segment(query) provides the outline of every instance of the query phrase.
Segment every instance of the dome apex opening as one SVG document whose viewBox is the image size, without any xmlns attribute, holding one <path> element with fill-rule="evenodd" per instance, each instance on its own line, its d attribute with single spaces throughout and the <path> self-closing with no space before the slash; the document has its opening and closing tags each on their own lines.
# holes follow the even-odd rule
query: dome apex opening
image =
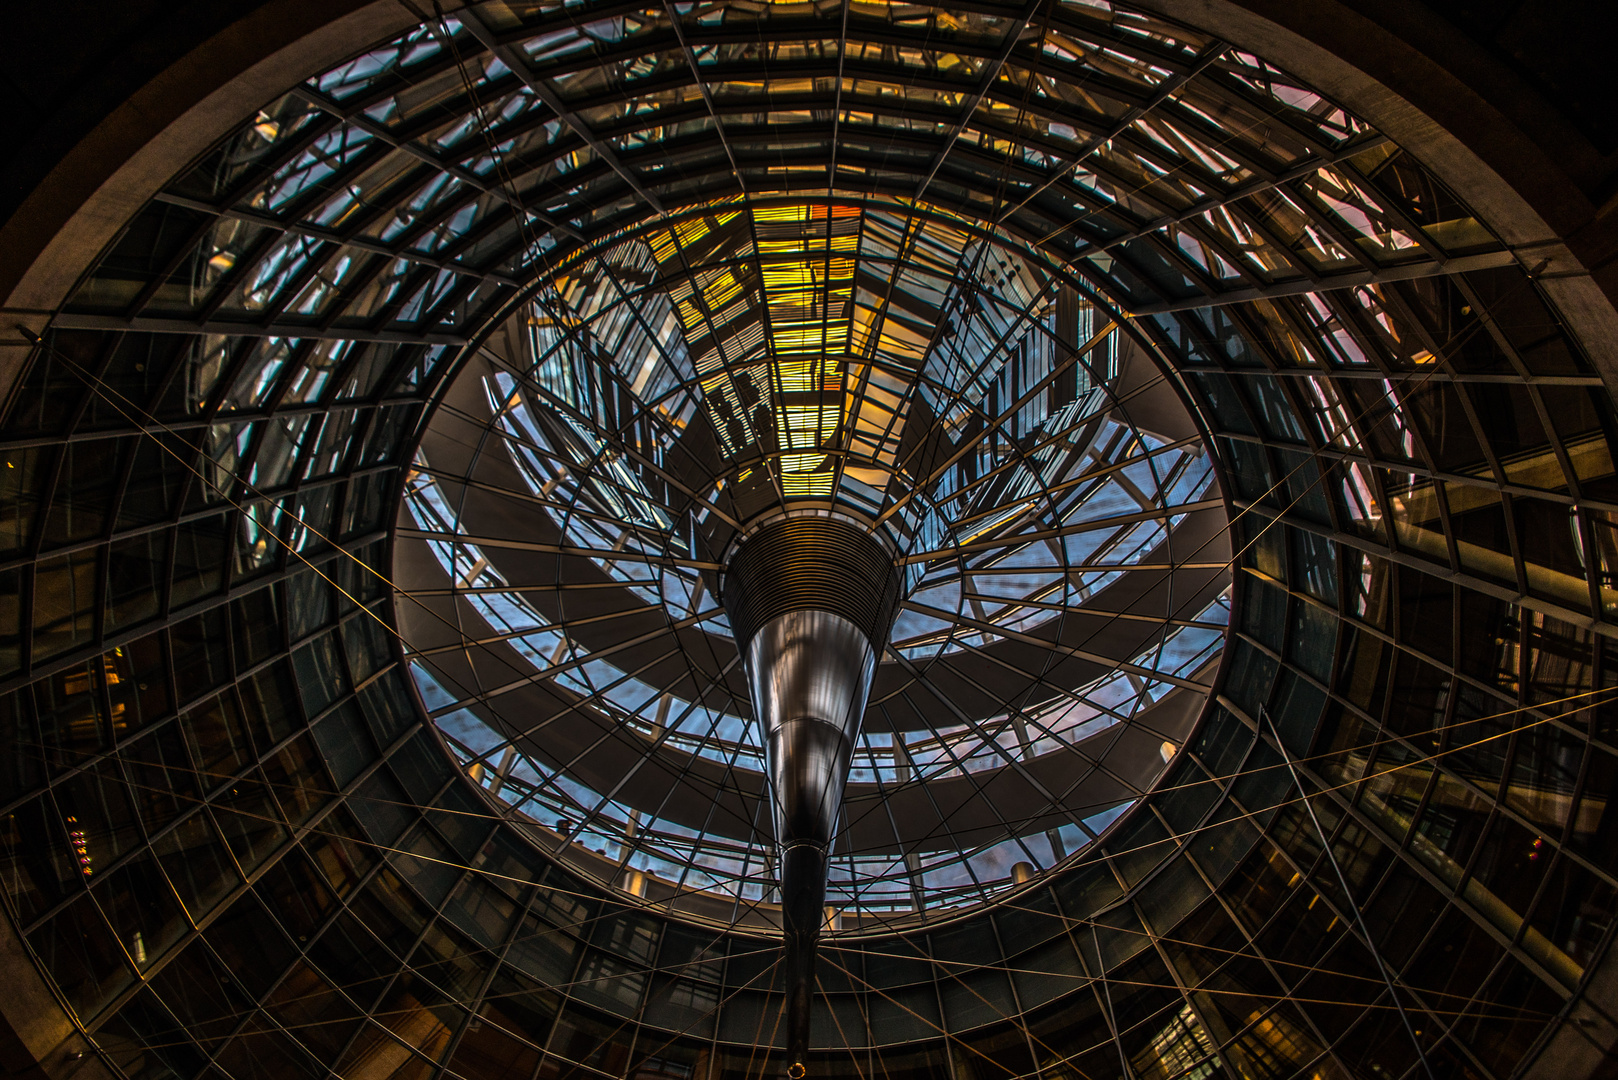
<svg viewBox="0 0 1618 1080">
<path fill-rule="evenodd" d="M 764 736 L 748 691 L 726 574 L 757 537 L 793 520 L 858 537 L 896 567 L 896 606 L 883 616 L 864 723 L 853 733 L 848 794 L 831 849 L 828 902 L 845 932 L 956 910 L 1018 885 L 1013 866 L 1054 867 L 1085 847 L 1165 769 L 1161 747 L 1182 745 L 1211 683 L 1228 611 L 1223 500 L 1195 424 L 1148 355 L 1103 302 L 1049 257 L 995 228 L 911 199 L 775 194 L 678 209 L 560 261 L 527 302 L 463 369 L 426 430 L 404 506 L 412 542 L 400 549 L 400 585 L 440 593 L 433 617 L 402 616 L 417 676 L 451 749 L 502 807 L 554 849 L 651 903 L 763 927 L 779 919 Z M 461 625 L 472 646 L 443 639 L 444 624 Z"/>
</svg>

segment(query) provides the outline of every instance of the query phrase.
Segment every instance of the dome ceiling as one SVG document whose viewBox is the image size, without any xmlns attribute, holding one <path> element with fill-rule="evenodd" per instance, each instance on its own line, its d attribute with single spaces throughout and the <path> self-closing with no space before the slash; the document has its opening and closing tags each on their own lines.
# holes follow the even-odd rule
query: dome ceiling
<svg viewBox="0 0 1618 1080">
<path fill-rule="evenodd" d="M 811 1041 L 813 1074 L 922 1080 L 1087 1077 L 1510 1075 L 1593 978 L 1618 905 L 1609 716 L 1618 526 L 1612 399 L 1537 277 L 1544 257 L 1510 248 L 1418 158 L 1266 56 L 1120 4 L 613 3 L 485 3 L 436 16 L 266 101 L 141 208 L 53 318 L 4 414 L 0 653 L 4 894 L 20 941 L 104 1063 L 140 1080 L 596 1076 L 728 1080 L 782 1072 L 761 760 L 720 594 L 725 553 L 767 508 L 835 514 L 882 538 L 907 569 L 903 603 L 857 748 Z"/>
</svg>

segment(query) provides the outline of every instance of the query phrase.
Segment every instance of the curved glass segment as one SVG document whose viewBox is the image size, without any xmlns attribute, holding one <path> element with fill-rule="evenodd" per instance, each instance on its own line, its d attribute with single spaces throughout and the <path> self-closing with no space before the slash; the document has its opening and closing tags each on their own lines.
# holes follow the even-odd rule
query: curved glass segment
<svg viewBox="0 0 1618 1080">
<path fill-rule="evenodd" d="M 746 482 L 880 527 L 916 571 L 856 756 L 811 1044 L 815 1075 L 947 1080 L 1066 1076 L 1215 1077 L 1514 1075 L 1598 980 L 1618 905 L 1613 708 L 1618 500 L 1614 403 L 1541 279 L 1420 162 L 1421 147 L 1400 147 L 1266 58 L 1128 6 L 1064 0 L 1041 7 L 707 3 L 632 10 L 589 2 L 476 5 L 428 22 L 268 102 L 140 209 L 45 331 L 0 421 L 0 877 L 9 925 L 104 1064 L 133 1080 L 649 1077 L 722 1080 L 783 1072 L 766 866 L 752 832 L 762 768 L 712 580 L 730 535 L 692 523 L 745 526 Z M 1119 648 L 1093 671 L 1011 663 L 1100 612 Z M 1212 580 L 1205 602 L 1152 608 L 1150 623 L 1096 606 L 1147 574 Z M 1210 568 L 1176 539 L 1201 517 L 1229 530 Z M 1066 351 L 1083 356 L 1060 400 L 1023 399 Z M 904 464 L 911 431 L 953 448 L 925 471 Z M 704 469 L 677 471 L 695 430 L 711 432 Z M 988 276 L 999 251 L 1021 284 Z"/>
</svg>

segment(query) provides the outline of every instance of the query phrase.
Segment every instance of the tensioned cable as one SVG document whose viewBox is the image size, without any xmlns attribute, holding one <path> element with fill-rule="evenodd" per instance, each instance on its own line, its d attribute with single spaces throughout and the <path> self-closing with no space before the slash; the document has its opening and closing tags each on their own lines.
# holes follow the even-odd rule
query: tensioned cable
<svg viewBox="0 0 1618 1080">
<path fill-rule="evenodd" d="M 1468 743 L 1455 745 L 1325 789 L 1321 792 L 1341 790 L 1415 766 L 1437 762 L 1449 756 L 1550 723 L 1554 723 L 1581 712 L 1597 703 L 1591 703 L 1562 713 L 1539 717 L 1528 723 L 1508 728 Z M 1424 729 L 1422 734 L 1436 734 L 1521 714 L 1538 712 L 1550 706 L 1611 694 L 1618 695 L 1618 686 L 1611 686 Z M 1209 785 L 1227 786 L 1234 781 L 1262 773 L 1286 768 L 1285 763 L 1244 767 L 1233 773 L 1207 776 L 1187 782 L 1154 788 L 1149 794 L 1156 795 L 1191 790 Z M 249 772 L 263 768 L 260 761 L 235 772 L 224 773 L 175 764 L 164 764 L 141 761 L 141 769 L 194 776 L 217 784 L 239 778 Z M 1291 758 L 1296 764 L 1326 761 L 1405 742 L 1405 737 L 1395 735 L 1318 754 Z M 347 793 L 328 791 L 321 794 L 345 802 L 362 802 L 405 809 L 424 809 L 420 803 L 387 799 L 355 792 Z M 498 823 L 510 821 L 507 815 L 435 806 L 428 809 L 447 817 L 466 817 Z M 170 794 L 179 799 L 200 804 L 211 804 L 212 800 L 205 794 L 193 795 L 121 779 L 119 783 L 131 789 Z M 1109 856 L 1134 853 L 1158 845 L 1192 837 L 1206 827 L 1199 827 L 1157 839 L 1139 847 L 1109 851 Z M 39 791 L 51 790 L 61 779 L 75 775 L 97 761 L 122 758 L 117 749 L 65 771 Z M 529 879 L 511 877 L 478 867 L 441 860 L 431 860 L 496 879 L 528 884 Z M 259 783 L 272 790 L 306 790 L 300 785 L 258 778 Z M 599 894 L 573 892 L 560 888 L 552 890 L 560 894 L 600 900 Z M 46 743 L 18 742 L 18 746 L 25 746 L 44 753 L 54 748 Z M 415 856 L 415 852 L 377 844 L 378 849 Z M 155 727 L 133 736 L 131 741 L 147 737 Z M 18 802 L 34 798 L 36 791 Z M 323 835 L 344 836 L 348 834 L 328 833 Z"/>
<path fill-rule="evenodd" d="M 838 1034 L 850 1056 L 853 1063 L 858 1080 L 865 1080 L 865 1074 L 859 1063 L 859 1055 L 846 1034 L 837 1010 L 831 1003 L 827 995 L 820 975 L 817 970 L 815 977 L 815 986 L 826 1006 L 826 1013 L 832 1020 Z"/>
<path fill-rule="evenodd" d="M 396 636 L 400 636 L 398 631 L 389 626 L 387 622 L 378 616 L 368 608 L 358 602 L 358 601 L 339 586 L 327 575 L 322 572 L 310 562 L 310 560 L 298 552 L 294 552 L 305 564 L 309 566 L 324 579 L 327 581 L 343 595 L 352 601 L 359 607 L 364 608 L 370 616 L 385 627 Z M 164 444 L 159 440 L 160 444 L 162 444 L 167 451 L 187 465 L 193 473 L 211 484 L 211 481 L 207 481 L 207 477 L 202 474 L 200 470 L 190 467 L 189 462 L 181 455 L 176 451 Z M 1253 543 L 1257 543 L 1257 537 L 1256 537 L 1246 545 L 1239 551 L 1235 553 L 1227 565 L 1233 565 L 1247 549 L 1251 547 Z M 77 367 L 74 361 L 58 353 L 65 362 L 76 367 Z M 388 581 L 387 577 L 374 569 L 368 567 L 374 573 L 385 581 Z M 1272 519 L 1264 528 L 1268 528 L 1279 522 L 1279 517 Z M 91 383 L 92 389 L 96 389 L 98 393 L 102 392 L 99 386 L 95 384 L 100 381 L 99 380 Z M 1276 485 L 1272 485 L 1272 490 L 1281 483 L 1284 483 L 1286 479 L 1290 477 L 1291 473 L 1289 473 L 1287 477 L 1283 477 L 1281 481 L 1278 481 Z M 88 374 L 81 371 L 81 377 L 85 377 L 87 381 L 89 381 Z M 241 504 L 235 503 L 232 499 L 232 505 L 235 505 L 238 509 L 242 509 Z M 244 486 L 248 487 L 249 490 L 254 490 L 251 485 L 244 482 Z M 115 408 L 119 408 L 116 402 L 112 402 Z M 215 486 L 216 490 L 222 490 L 217 487 L 217 485 L 211 485 Z M 351 555 L 350 557 L 354 558 L 358 561 L 356 557 Z M 366 565 L 362 561 L 360 565 Z M 1498 714 L 1501 715 L 1509 715 L 1509 713 L 1505 714 Z M 52 348 L 52 352 L 57 351 Z M 102 396 L 107 396 L 103 392 Z M 1301 464 L 1297 468 L 1302 468 Z M 296 518 L 295 513 L 292 517 Z M 44 347 L 51 348 L 48 345 Z M 1293 471 L 1296 472 L 1296 467 Z M 340 547 L 338 550 L 342 550 Z"/>
<path fill-rule="evenodd" d="M 989 1005 L 991 1008 L 996 1010 L 994 1011 L 998 1011 L 992 1002 L 988 1002 L 987 999 L 983 999 L 985 1003 Z M 1285 995 L 1283 999 L 1292 1000 L 1303 1000 L 1301 999 L 1294 998 L 1289 995 Z M 407 853 L 415 857 L 419 858 L 422 856 L 420 856 L 415 853 L 411 852 L 412 853 Z M 1431 1013 L 1434 1012 L 1439 1012 L 1437 1011 L 1428 1009 L 1424 1009 L 1424 1011 L 1427 1011 Z M 927 959 L 931 962 L 933 962 L 930 957 L 925 957 L 925 953 L 923 957 Z M 1502 735 L 1494 736 L 1495 737 L 1503 737 L 1504 734 L 1510 734 L 1508 733 L 1502 733 Z M 1027 1036 L 1031 1038 L 1032 1038 L 1032 1035 L 1026 1032 L 1026 1028 L 1025 1030 L 1025 1034 L 1029 1035 Z M 1431 755 L 1431 757 L 1435 758 L 1440 756 L 1442 755 Z M 1397 770 L 1391 769 L 1386 771 L 1390 772 L 1395 771 Z M 1015 1018 L 1010 1017 L 1006 1017 L 1009 1019 L 1013 1019 L 1015 1023 Z M 1250 993 L 1245 995 L 1246 996 L 1254 996 Z M 1106 976 L 1101 976 L 1102 979 L 1105 980 Z M 1413 763 L 1406 763 L 1409 764 L 1415 764 L 1415 762 L 1411 762 Z M 981 995 L 976 995 L 981 998 L 983 996 Z M 1445 1011 L 1444 1015 L 1448 1015 L 1447 1011 L 1446 1013 Z M 1463 1014 L 1466 1010 L 1462 1010 Z M 1489 741 L 1487 740 L 1479 740 L 1482 741 Z M 346 838 L 351 840 L 353 838 Z M 1193 943 L 1186 943 L 1189 944 L 1195 944 Z M 1198 992 L 1204 992 L 1202 991 L 1198 990 L 1200 991 Z M 1347 785 L 1342 785 L 1345 786 L 1349 786 Z M 1284 805 L 1286 804 L 1282 804 L 1280 805 Z M 379 846 L 381 845 L 377 845 L 375 846 Z M 1167 988 L 1169 987 L 1165 987 L 1163 988 Z M 976 991 L 972 992 L 976 993 Z"/>
<path fill-rule="evenodd" d="M 381 851 L 447 867 L 463 872 L 469 871 L 480 876 L 513 882 L 528 887 L 535 887 L 531 879 L 513 877 L 478 867 L 473 867 L 450 860 L 433 857 L 411 849 L 400 848 L 354 837 L 349 834 L 323 831 L 316 826 L 299 830 L 302 835 L 320 835 L 332 837 Z M 1548 717 L 1459 746 L 1398 765 L 1356 780 L 1320 789 L 1314 795 L 1356 786 L 1363 782 L 1407 768 L 1437 760 L 1449 754 L 1473 748 L 1484 743 L 1509 736 L 1557 718 Z M 1164 843 L 1188 839 L 1208 829 L 1222 827 L 1230 822 L 1272 813 L 1276 810 L 1308 800 L 1312 795 L 1305 793 L 1298 798 L 1285 800 L 1268 807 L 1216 821 L 1129 849 L 1124 849 L 1112 854 L 1121 855 L 1144 850 Z M 1060 919 L 1066 925 L 1089 925 L 1094 919 L 1076 919 L 1049 912 L 1039 912 L 1035 909 L 1029 909 L 1037 913 Z M 581 894 L 553 886 L 546 892 L 598 901 L 603 898 L 593 894 Z M 285 825 L 283 819 L 233 811 L 239 816 Z M 619 911 L 614 910 L 570 925 L 579 926 L 618 915 Z M 541 936 L 553 933 L 569 933 L 569 927 L 557 926 L 542 929 L 532 936 Z M 1618 693 L 1618 687 L 1610 687 L 1584 695 L 1612 693 Z M 164 793 L 183 800 L 185 795 L 164 790 Z M 929 955 L 922 953 L 919 958 L 936 963 Z M 204 802 L 200 797 L 191 797 L 191 801 Z M 1175 940 L 1157 937 L 1156 940 L 1171 941 Z M 754 901 L 751 906 L 758 906 L 762 901 Z M 131 787 L 142 786 L 126 782 Z M 1183 944 L 1196 945 L 1192 941 Z M 48 913 L 41 921 L 49 918 Z M 1529 711 L 1525 708 L 1517 711 Z"/>
<path fill-rule="evenodd" d="M 1252 510 L 1269 519 L 1267 523 L 1256 531 L 1248 542 L 1234 552 L 1226 565 L 1231 569 L 1249 549 L 1254 547 L 1268 530 L 1278 524 L 1284 524 L 1285 515 L 1327 479 L 1327 470 L 1320 467 L 1322 449 L 1311 449 L 1307 455 L 1299 455 L 1303 459 L 1260 495 L 1230 518 L 1232 524 Z M 1281 508 L 1266 508 L 1261 505 L 1264 500 L 1310 463 L 1315 465 L 1318 477 Z M 1339 430 L 1331 433 L 1323 442 L 1323 446 L 1352 431 L 1374 407 L 1374 401 L 1346 419 Z M 1451 351 L 1484 327 L 1480 322 L 1441 344 L 1444 351 Z M 1192 558 L 1226 534 L 1221 532 L 1203 542 L 1187 558 Z M 1415 385 L 1416 390 L 1439 372 L 1435 370 L 1421 373 Z M 1051 807 L 1046 805 L 1039 816 L 1044 816 L 1050 812 Z M 1522 286 L 1532 279 L 1526 275 L 1517 286 Z M 867 814 L 876 812 L 874 806 Z M 1356 446 L 1361 441 L 1355 436 Z"/>
<path fill-rule="evenodd" d="M 340 592 L 347 597 L 358 606 L 365 607 L 362 605 L 345 591 L 340 588 L 331 578 L 323 573 L 317 568 L 313 567 L 313 564 L 305 557 L 300 553 L 294 553 L 303 561 L 318 573 L 326 580 L 332 584 Z M 187 468 L 206 482 L 218 489 L 217 485 L 213 485 L 211 481 L 208 481 L 207 477 L 198 470 L 190 465 L 186 459 L 176 451 L 159 441 L 164 447 L 164 449 L 187 465 Z M 1255 543 L 1256 543 L 1258 538 L 1256 535 L 1255 538 L 1246 545 L 1239 551 L 1235 553 L 1230 561 L 1230 565 L 1233 565 L 1237 559 L 1239 559 L 1242 554 Z M 399 637 L 398 631 L 389 627 L 386 621 L 382 619 L 373 612 L 366 608 L 367 613 L 374 619 L 380 623 L 385 627 L 388 627 L 389 631 Z M 81 377 L 85 378 L 87 382 L 89 382 L 92 388 L 105 397 L 106 395 L 97 384 L 99 383 L 99 380 L 91 381 L 87 373 L 83 373 L 81 369 Z M 58 354 L 64 362 L 76 368 L 79 366 L 71 359 L 59 353 Z M 1279 516 L 1271 519 L 1269 523 L 1264 528 L 1266 529 L 1280 522 Z M 385 576 L 373 568 L 367 567 L 368 569 L 372 569 L 372 572 L 385 581 L 389 580 Z M 1287 477 L 1283 477 L 1281 481 L 1278 481 L 1276 485 L 1272 485 L 1272 490 L 1281 483 L 1284 483 L 1286 479 L 1292 475 L 1290 472 Z M 244 486 L 248 487 L 249 490 L 254 490 L 251 485 L 244 482 Z M 47 345 L 43 346 L 54 352 L 56 352 L 53 347 Z M 232 502 L 232 504 L 237 506 L 240 510 L 242 504 Z M 1301 464 L 1292 471 L 1295 472 L 1302 467 L 1302 462 Z M 116 402 L 112 402 L 115 408 L 119 408 Z M 358 561 L 357 557 L 350 555 L 350 557 Z M 366 565 L 362 561 L 359 565 Z M 36 337 L 35 341 L 40 341 Z M 1428 373 L 1429 378 L 1432 373 Z M 1262 528 L 1259 533 L 1262 534 Z M 119 397 L 123 397 L 120 393 Z M 1508 714 L 1500 714 L 1503 715 L 1510 715 Z M 1363 779 L 1370 779 L 1368 777 Z M 1297 501 L 1295 498 L 1294 503 Z M 296 517 L 295 513 L 293 516 Z M 38 343 L 43 344 L 43 342 Z M 1346 430 L 1347 425 L 1345 425 Z"/>
<path fill-rule="evenodd" d="M 1300 465 L 1296 468 L 1290 471 L 1286 476 L 1282 478 L 1282 482 L 1283 482 L 1291 476 L 1296 473 L 1297 469 L 1302 467 L 1302 463 L 1300 463 Z M 1269 524 L 1265 526 L 1266 529 L 1272 525 L 1278 523 L 1280 523 L 1276 520 L 1272 520 Z M 1424 378 L 1428 377 L 1432 374 L 1436 374 L 1438 372 L 1434 371 L 1436 372 L 1428 373 L 1424 374 Z M 1277 485 L 1272 485 L 1271 491 L 1272 490 L 1273 491 Z M 350 554 L 350 557 L 353 558 L 352 554 L 345 551 L 344 553 L 346 554 Z M 1245 514 L 1246 510 L 1246 509 L 1245 508 L 1240 512 Z M 1253 509 L 1257 509 L 1259 508 L 1255 505 L 1256 506 L 1250 507 Z M 374 568 L 368 568 L 373 570 L 373 573 L 377 573 L 376 572 Z M 1312 456 L 1318 457 L 1318 452 Z M 297 518 L 296 514 L 292 515 L 295 519 Z M 1296 499 L 1293 501 L 1294 505 L 1297 501 Z M 1474 333 L 1476 329 L 1474 326 L 1473 331 Z M 1251 543 L 1247 546 L 1251 548 Z M 370 613 L 374 617 L 375 617 L 374 613 Z M 1240 515 L 1241 514 L 1236 515 L 1239 517 Z M 1285 513 L 1284 509 L 1282 512 Z M 1261 530 L 1261 534 L 1262 532 L 1264 530 Z M 383 576 L 381 575 L 379 574 L 379 576 Z M 386 580 L 385 578 L 384 576 L 384 580 Z M 301 519 L 297 519 L 300 520 L 301 522 Z M 1234 562 L 1234 560 L 1231 561 Z M 346 592 L 345 595 L 347 595 Z M 1245 547 L 1244 550 L 1245 552 Z"/>
<path fill-rule="evenodd" d="M 1259 708 L 1260 731 L 1264 722 L 1268 722 L 1293 783 L 1304 797 L 1302 801 L 1306 814 L 1313 825 L 1325 855 L 1333 870 L 1352 918 L 1386 985 L 1392 1003 L 1429 1080 L 1437 1080 L 1430 1063 L 1396 988 L 1395 979 L 1385 963 L 1375 937 L 1370 934 L 1359 905 L 1337 858 L 1330 838 L 1322 827 L 1313 805 L 1307 798 L 1308 793 L 1295 767 L 1279 730 L 1265 708 Z"/>
</svg>

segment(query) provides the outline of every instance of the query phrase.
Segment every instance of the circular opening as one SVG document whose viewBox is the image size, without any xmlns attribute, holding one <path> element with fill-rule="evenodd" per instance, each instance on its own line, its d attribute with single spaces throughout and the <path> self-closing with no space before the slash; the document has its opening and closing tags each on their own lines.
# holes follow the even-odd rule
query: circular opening
<svg viewBox="0 0 1618 1080">
<path fill-rule="evenodd" d="M 428 424 L 406 491 L 395 577 L 405 592 L 432 596 L 401 608 L 415 676 L 441 735 L 471 778 L 547 846 L 645 900 L 734 922 L 769 923 L 776 880 L 760 738 L 720 594 L 726 557 L 762 524 L 784 515 L 832 515 L 879 540 L 903 567 L 902 601 L 875 678 L 832 861 L 829 901 L 849 930 L 976 903 L 1080 852 L 1160 775 L 1206 699 L 1229 614 L 1223 504 L 1209 455 L 1187 411 L 1117 316 L 1062 265 L 1003 231 L 914 200 L 848 196 L 723 199 L 614 234 L 560 261 L 507 324 L 467 360 Z"/>
</svg>

